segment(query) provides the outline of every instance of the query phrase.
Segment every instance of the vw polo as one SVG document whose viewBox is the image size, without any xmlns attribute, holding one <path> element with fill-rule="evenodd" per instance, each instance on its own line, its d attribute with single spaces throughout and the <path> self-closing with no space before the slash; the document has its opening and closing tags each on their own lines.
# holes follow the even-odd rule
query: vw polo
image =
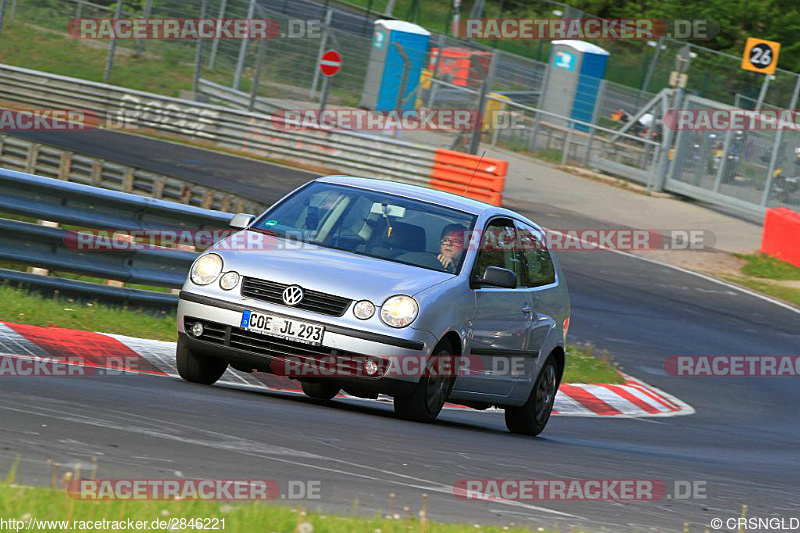
<svg viewBox="0 0 800 533">
<path fill-rule="evenodd" d="M 532 221 L 512 211 L 448 193 L 387 181 L 330 175 L 313 181 L 284 197 L 260 216 L 238 214 L 230 222 L 240 231 L 215 244 L 195 261 L 179 296 L 176 367 L 186 381 L 208 384 L 218 381 L 229 365 L 240 371 L 275 372 L 276 362 L 297 356 L 309 361 L 333 357 L 344 362 L 345 371 L 299 377 L 304 392 L 313 399 L 330 400 L 342 390 L 359 397 L 392 396 L 395 412 L 403 418 L 426 422 L 435 420 L 447 400 L 482 410 L 494 405 L 505 410 L 506 425 L 512 432 L 537 435 L 547 424 L 565 365 L 565 346 L 570 310 L 567 288 L 557 260 L 547 249 L 544 231 Z M 425 361 L 418 373 L 390 373 L 392 362 L 403 356 Z M 469 358 L 471 372 L 434 372 L 432 364 Z"/>
</svg>

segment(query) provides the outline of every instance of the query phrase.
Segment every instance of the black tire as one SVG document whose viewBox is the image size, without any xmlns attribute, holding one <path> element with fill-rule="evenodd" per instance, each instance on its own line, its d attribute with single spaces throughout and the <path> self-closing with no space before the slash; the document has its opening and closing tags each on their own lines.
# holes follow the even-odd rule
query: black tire
<svg viewBox="0 0 800 533">
<path fill-rule="evenodd" d="M 339 385 L 333 383 L 303 382 L 301 384 L 303 392 L 309 397 L 313 399 L 327 401 L 332 399 L 339 393 L 340 389 Z"/>
<path fill-rule="evenodd" d="M 559 373 L 558 368 L 552 356 L 549 356 L 542 368 L 532 389 L 530 396 L 524 405 L 520 407 L 510 407 L 505 409 L 505 418 L 507 429 L 513 433 L 535 436 L 541 433 L 549 420 L 559 383 Z"/>
<path fill-rule="evenodd" d="M 453 387 L 455 380 L 455 376 L 441 375 L 447 372 L 430 372 L 436 365 L 433 359 L 446 358 L 453 360 L 453 349 L 449 341 L 443 340 L 435 348 L 431 357 L 432 361 L 428 364 L 423 376 L 410 394 L 394 397 L 394 410 L 396 415 L 403 419 L 426 423 L 433 422 L 441 411 Z M 455 369 L 454 361 L 446 368 Z"/>
<path fill-rule="evenodd" d="M 177 344 L 176 357 L 176 364 L 179 375 L 185 380 L 190 382 L 210 385 L 218 381 L 228 367 L 228 363 L 224 361 L 192 352 L 185 344 L 185 342 L 180 337 Z"/>
</svg>

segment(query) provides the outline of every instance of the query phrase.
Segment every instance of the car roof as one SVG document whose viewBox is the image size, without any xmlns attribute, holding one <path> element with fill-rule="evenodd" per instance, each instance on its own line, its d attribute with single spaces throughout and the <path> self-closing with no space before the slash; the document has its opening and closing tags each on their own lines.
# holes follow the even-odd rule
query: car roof
<svg viewBox="0 0 800 533">
<path fill-rule="evenodd" d="M 315 181 L 344 185 L 368 189 L 374 191 L 397 195 L 424 201 L 478 215 L 486 213 L 495 214 L 502 214 L 519 217 L 516 213 L 487 203 L 450 193 L 420 186 L 380 179 L 364 178 L 340 175 L 322 176 Z"/>
</svg>

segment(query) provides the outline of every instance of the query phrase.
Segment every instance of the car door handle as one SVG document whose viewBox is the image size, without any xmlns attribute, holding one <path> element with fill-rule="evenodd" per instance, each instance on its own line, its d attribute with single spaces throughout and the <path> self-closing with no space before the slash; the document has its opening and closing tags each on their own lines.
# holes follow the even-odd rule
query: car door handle
<svg viewBox="0 0 800 533">
<path fill-rule="evenodd" d="M 524 304 L 522 307 L 522 311 L 524 314 L 528 314 L 532 312 L 532 308 L 527 304 Z"/>
</svg>

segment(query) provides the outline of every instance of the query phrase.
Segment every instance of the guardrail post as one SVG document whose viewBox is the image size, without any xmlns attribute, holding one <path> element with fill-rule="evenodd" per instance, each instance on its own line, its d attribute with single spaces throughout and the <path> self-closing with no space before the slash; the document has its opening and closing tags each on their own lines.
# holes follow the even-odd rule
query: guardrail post
<svg viewBox="0 0 800 533">
<path fill-rule="evenodd" d="M 67 151 L 61 153 L 59 164 L 59 179 L 66 181 L 68 181 L 72 163 L 72 153 Z"/>
<path fill-rule="evenodd" d="M 163 198 L 163 193 L 165 186 L 165 179 L 162 177 L 155 180 L 152 195 L 154 198 L 161 199 Z"/>
<path fill-rule="evenodd" d="M 203 208 L 207 209 L 211 209 L 214 197 L 213 199 L 213 192 L 209 190 L 207 190 L 204 195 L 202 204 Z"/>
<path fill-rule="evenodd" d="M 186 185 L 183 188 L 180 199 L 180 202 L 185 204 L 189 204 L 192 196 L 192 191 L 190 186 Z"/>
<path fill-rule="evenodd" d="M 28 273 L 37 275 L 48 276 L 50 272 L 48 269 L 39 267 L 30 266 L 26 268 Z M 57 222 L 41 220 L 37 220 L 37 224 L 43 226 L 55 228 L 59 227 L 59 224 Z"/>
<path fill-rule="evenodd" d="M 125 192 L 133 192 L 135 169 L 131 167 L 127 171 L 124 177 L 122 185 L 122 190 Z"/>
<path fill-rule="evenodd" d="M 102 178 L 102 174 L 104 161 L 99 159 L 93 162 L 92 169 L 91 178 L 92 184 L 96 186 L 100 185 Z"/>
<path fill-rule="evenodd" d="M 35 171 L 39 153 L 40 145 L 36 143 L 29 145 L 27 154 L 26 163 L 26 172 L 31 174 L 35 174 Z"/>
<path fill-rule="evenodd" d="M 569 121 L 567 127 L 568 125 L 568 131 L 566 137 L 563 151 L 562 155 L 561 166 L 566 166 L 568 159 L 569 149 L 571 145 L 572 140 L 574 123 L 571 121 Z"/>
</svg>

